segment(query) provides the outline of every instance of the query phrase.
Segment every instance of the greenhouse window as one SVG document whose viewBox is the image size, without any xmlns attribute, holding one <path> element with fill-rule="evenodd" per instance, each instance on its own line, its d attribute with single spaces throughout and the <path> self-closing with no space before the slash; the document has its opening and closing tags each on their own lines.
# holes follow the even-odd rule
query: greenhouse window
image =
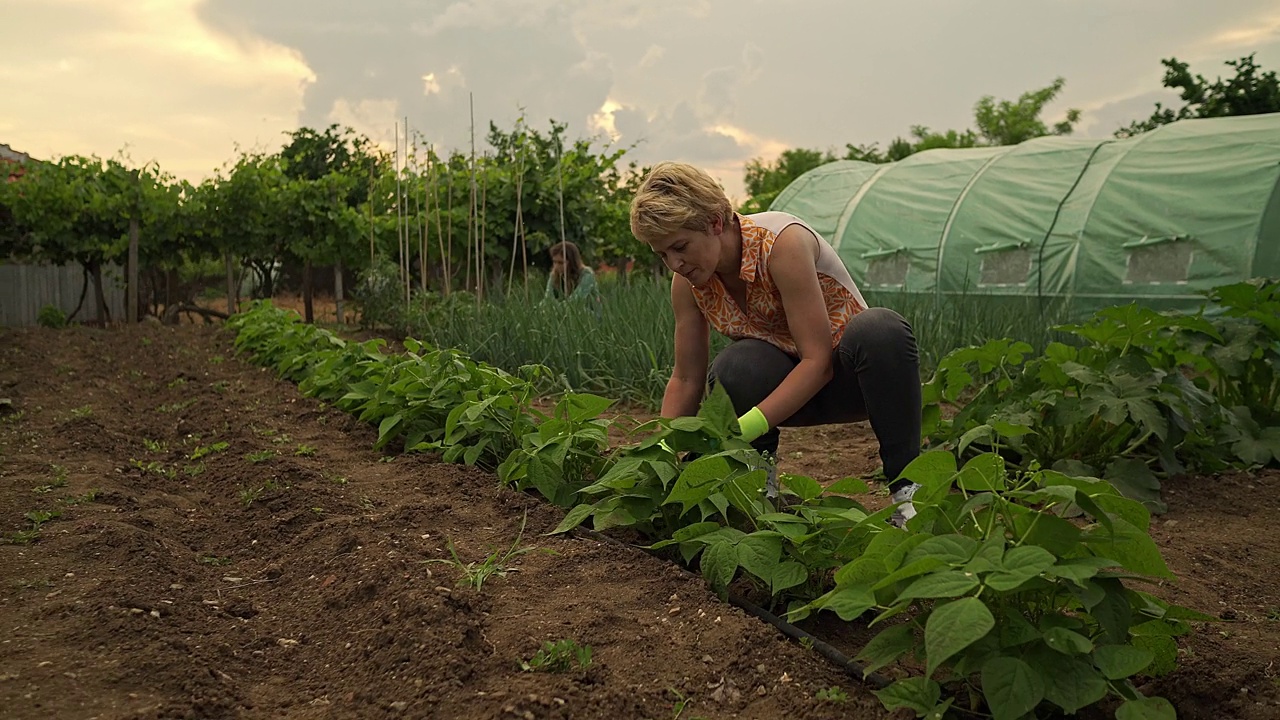
<svg viewBox="0 0 1280 720">
<path fill-rule="evenodd" d="M 974 253 L 982 255 L 979 286 L 1008 286 L 1025 285 L 1031 272 L 1032 255 L 1029 240 L 975 248 Z"/>
<path fill-rule="evenodd" d="M 866 283 L 870 286 L 885 287 L 889 286 L 900 287 L 905 284 L 910 265 L 909 260 L 903 248 L 892 248 L 872 251 L 863 253 L 861 257 L 868 261 Z"/>
<path fill-rule="evenodd" d="M 1194 247 L 1189 238 L 1178 236 L 1147 238 L 1124 244 L 1123 248 L 1129 251 L 1124 284 L 1187 284 L 1194 251 Z"/>
</svg>

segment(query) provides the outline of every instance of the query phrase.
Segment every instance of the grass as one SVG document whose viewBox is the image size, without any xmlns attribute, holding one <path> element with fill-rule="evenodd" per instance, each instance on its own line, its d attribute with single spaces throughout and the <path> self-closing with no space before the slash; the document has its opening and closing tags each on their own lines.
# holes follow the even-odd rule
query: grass
<svg viewBox="0 0 1280 720">
<path fill-rule="evenodd" d="M 540 364 L 550 368 L 556 380 L 546 391 L 567 390 L 595 393 L 652 408 L 658 407 L 674 361 L 674 320 L 669 301 L 669 279 L 639 277 L 626 284 L 615 282 L 601 283 L 602 302 L 598 311 L 569 302 L 541 303 L 541 283 L 532 283 L 530 293 L 516 287 L 511 294 L 493 292 L 478 306 L 471 295 L 458 293 L 446 299 L 429 293 L 388 321 L 399 332 L 436 346 L 460 349 L 475 359 L 513 372 L 523 365 Z M 952 350 L 1006 336 L 1025 341 L 1040 350 L 1053 338 L 1049 327 L 1069 319 L 1065 308 L 1041 305 L 1037 299 L 1021 297 L 999 298 L 962 294 L 954 296 L 881 291 L 865 293 L 870 305 L 890 308 L 902 314 L 914 328 L 920 350 L 922 379 L 929 378 L 938 360 Z M 728 339 L 712 332 L 712 355 L 728 344 Z"/>
<path fill-rule="evenodd" d="M 535 546 L 520 547 L 527 519 L 527 515 L 522 518 L 520 528 L 513 543 L 507 548 L 493 551 L 483 561 L 466 563 L 461 560 L 452 541 L 446 543 L 451 559 L 430 559 L 423 562 L 431 564 L 443 564 L 452 566 L 460 571 L 461 576 L 457 582 L 458 586 L 469 586 L 479 592 L 486 581 L 494 577 L 505 577 L 512 569 L 512 560 L 536 549 Z"/>
</svg>

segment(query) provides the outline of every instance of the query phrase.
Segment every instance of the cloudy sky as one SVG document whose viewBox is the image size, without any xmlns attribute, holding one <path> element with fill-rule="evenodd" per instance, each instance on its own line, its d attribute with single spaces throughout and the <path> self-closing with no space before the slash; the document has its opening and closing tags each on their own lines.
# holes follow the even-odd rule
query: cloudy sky
<svg viewBox="0 0 1280 720">
<path fill-rule="evenodd" d="M 569 133 L 631 146 L 636 160 L 680 159 L 710 168 L 733 194 L 740 194 L 743 162 L 794 146 L 843 148 L 845 143 L 885 143 L 917 124 L 940 129 L 970 127 L 974 102 L 985 95 L 1011 99 L 1065 76 L 1066 90 L 1048 112 L 1056 118 L 1072 107 L 1085 111 L 1077 134 L 1101 137 L 1150 112 L 1155 101 L 1172 97 L 1161 89 L 1161 58 L 1176 56 L 1210 79 L 1231 72 L 1222 62 L 1253 52 L 1264 69 L 1280 69 L 1280 0 L 540 0 L 0 0 L 0 142 L 42 158 L 71 154 L 113 155 L 124 149 L 135 163 L 153 160 L 176 176 L 198 181 L 244 149 L 277 150 L 290 129 L 344 124 L 390 145 L 396 121 L 404 117 L 428 141 L 445 148 L 467 146 L 470 96 L 481 133 L 490 119 L 508 129 L 522 109 L 536 128 L 553 118 L 569 123 Z"/>
</svg>

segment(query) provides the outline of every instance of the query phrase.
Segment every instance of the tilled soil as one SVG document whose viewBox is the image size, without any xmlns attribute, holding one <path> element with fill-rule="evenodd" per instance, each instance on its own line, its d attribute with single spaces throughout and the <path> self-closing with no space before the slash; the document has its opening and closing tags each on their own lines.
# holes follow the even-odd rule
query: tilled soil
<svg viewBox="0 0 1280 720">
<path fill-rule="evenodd" d="M 710 594 L 699 578 L 638 550 L 578 538 L 545 537 L 562 513 L 534 498 L 499 488 L 493 475 L 420 456 L 385 457 L 373 449 L 374 429 L 298 393 L 294 386 L 236 358 L 227 335 L 209 327 L 134 328 L 0 331 L 0 398 L 11 398 L 14 410 L 0 415 L 0 532 L 11 542 L 0 546 L 0 715 L 4 718 L 855 718 L 895 718 L 847 674 Z M 1173 480 L 1166 494 L 1171 509 L 1152 530 L 1179 582 L 1155 589 L 1164 597 L 1225 619 L 1181 640 L 1182 667 L 1145 689 L 1172 699 L 1182 718 L 1279 718 L 1280 596 L 1277 579 L 1280 472 Z M 878 464 L 869 428 L 852 426 L 784 430 L 781 469 L 826 481 L 871 473 Z M 524 673 L 519 666 L 545 642 L 570 638 L 593 649 L 591 667 L 562 673 Z M 478 590 L 457 585 L 462 571 L 448 563 L 451 543 L 462 563 L 477 563 L 517 542 L 524 552 Z M 817 627 L 852 655 L 865 632 L 836 632 L 836 622 Z M 843 704 L 816 699 L 816 691 L 836 685 L 849 694 Z"/>
</svg>

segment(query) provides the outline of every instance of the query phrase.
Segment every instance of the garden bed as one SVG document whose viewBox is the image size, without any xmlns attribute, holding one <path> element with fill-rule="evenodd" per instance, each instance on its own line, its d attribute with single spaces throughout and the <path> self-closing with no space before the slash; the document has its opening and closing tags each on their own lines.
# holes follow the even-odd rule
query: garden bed
<svg viewBox="0 0 1280 720">
<path fill-rule="evenodd" d="M 15 411 L 0 418 L 0 531 L 14 543 L 0 546 L 0 648 L 0 703 L 7 717 L 233 717 L 666 718 L 891 717 L 863 687 L 773 629 L 716 600 L 699 578 L 642 552 L 570 537 L 542 537 L 559 523 L 561 512 L 533 497 L 501 489 L 492 475 L 419 456 L 384 457 L 373 449 L 375 430 L 299 394 L 294 386 L 235 358 L 227 336 L 212 328 L 142 326 L 127 329 L 5 332 L 0 335 L 0 397 L 12 398 Z M 1171 700 L 1183 718 L 1273 718 L 1280 714 L 1280 583 L 1272 574 L 1279 561 L 1280 473 L 1171 480 L 1165 487 L 1169 511 L 1150 528 L 1179 582 L 1155 590 L 1167 599 L 1225 619 L 1179 639 L 1181 668 L 1147 688 Z M 784 430 L 781 469 L 828 481 L 875 470 L 875 442 L 865 425 Z M 490 578 L 479 592 L 456 584 L 461 572 L 446 563 L 450 540 L 465 563 L 515 542 L 523 524 L 522 546 L 533 546 L 505 577 Z M 565 639 L 592 647 L 592 666 L 562 674 L 528 673 L 518 667 L 545 642 Z M 858 642 L 833 619 L 822 615 L 808 625 L 854 655 Z M 843 703 L 815 697 L 835 685 L 849 694 Z"/>
</svg>

